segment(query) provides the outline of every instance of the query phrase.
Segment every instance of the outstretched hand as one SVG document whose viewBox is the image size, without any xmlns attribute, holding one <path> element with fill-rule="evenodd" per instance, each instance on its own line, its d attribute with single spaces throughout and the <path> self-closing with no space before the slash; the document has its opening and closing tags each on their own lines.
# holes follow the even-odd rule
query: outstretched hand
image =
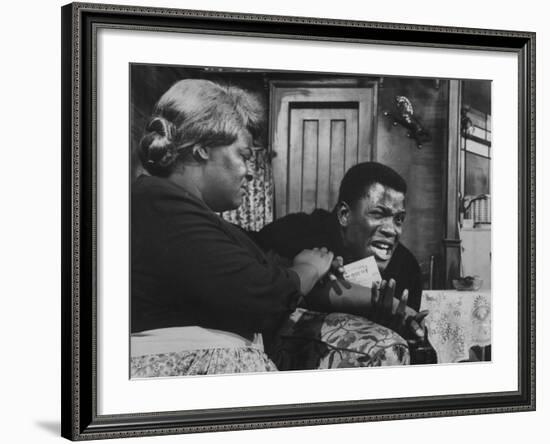
<svg viewBox="0 0 550 444">
<path fill-rule="evenodd" d="M 420 340 L 424 340 L 426 336 L 426 328 L 424 320 L 429 313 L 428 311 L 417 312 L 411 308 L 407 306 L 408 294 L 408 290 L 404 290 L 399 299 L 395 298 L 396 283 L 394 279 L 390 279 L 388 282 L 384 280 L 379 284 L 374 284 L 372 290 L 372 296 L 373 320 L 382 324 L 390 328 L 395 331 L 406 339 Z"/>
</svg>

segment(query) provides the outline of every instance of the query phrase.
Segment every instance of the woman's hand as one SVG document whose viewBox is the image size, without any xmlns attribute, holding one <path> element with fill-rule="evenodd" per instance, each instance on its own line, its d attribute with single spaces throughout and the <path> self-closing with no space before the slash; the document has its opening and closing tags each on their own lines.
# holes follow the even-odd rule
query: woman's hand
<svg viewBox="0 0 550 444">
<path fill-rule="evenodd" d="M 334 257 L 333 253 L 327 250 L 324 246 L 323 248 L 306 249 L 299 253 L 293 260 L 293 266 L 309 266 L 315 269 L 317 274 L 317 279 L 319 279 L 327 273 L 331 266 Z"/>
<path fill-rule="evenodd" d="M 387 283 L 384 279 L 379 285 L 375 284 L 372 289 L 373 320 L 382 324 L 390 328 L 398 333 L 406 339 L 424 340 L 426 336 L 426 329 L 424 321 L 429 312 L 427 311 L 417 312 L 413 309 L 407 306 L 408 290 L 405 289 L 399 299 L 394 298 L 396 284 L 395 280 L 390 279 Z"/>
<path fill-rule="evenodd" d="M 326 248 L 315 248 L 310 250 L 308 249 L 301 251 L 294 259 L 291 269 L 297 273 L 300 279 L 300 290 L 303 296 L 308 294 L 319 280 L 327 273 L 331 265 L 333 258 L 333 253 L 328 251 Z"/>
</svg>

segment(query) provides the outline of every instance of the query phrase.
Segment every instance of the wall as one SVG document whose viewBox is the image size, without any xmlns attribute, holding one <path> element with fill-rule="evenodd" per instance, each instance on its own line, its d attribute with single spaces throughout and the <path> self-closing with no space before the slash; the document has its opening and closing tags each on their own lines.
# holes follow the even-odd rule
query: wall
<svg viewBox="0 0 550 444">
<path fill-rule="evenodd" d="M 435 256 L 435 274 L 443 271 L 442 254 L 442 242 L 444 235 L 445 210 L 443 193 L 445 180 L 445 151 L 447 147 L 448 107 L 448 82 L 444 80 L 440 81 L 433 79 L 409 79 L 384 77 L 379 90 L 377 140 L 377 160 L 395 169 L 405 178 L 408 187 L 407 198 L 407 215 L 403 233 L 402 242 L 411 249 L 419 261 L 424 277 L 424 281 L 428 283 L 430 257 Z M 407 137 L 408 130 L 401 125 L 393 126 L 392 119 L 384 116 L 384 111 L 395 111 L 395 96 L 406 96 L 411 102 L 414 108 L 414 114 L 430 134 L 431 140 L 422 144 L 420 149 L 414 139 Z M 436 282 L 442 282 L 440 277 Z"/>
<path fill-rule="evenodd" d="M 6 2 L 3 10 L 4 22 L 0 29 L 3 57 L 2 83 L 3 161 L 4 168 L 0 180 L 2 215 L 0 219 L 0 256 L 2 308 L 0 315 L 0 332 L 2 339 L 2 364 L 0 371 L 2 441 L 12 443 L 65 443 L 59 436 L 60 398 L 60 253 L 60 135 L 60 70 L 60 7 L 63 1 Z M 117 0 L 117 3 L 241 11 L 287 15 L 326 16 L 337 18 L 537 31 L 537 69 L 538 173 L 537 177 L 538 195 L 537 305 L 538 317 L 538 411 L 529 413 L 459 417 L 233 432 L 180 436 L 115 440 L 111 443 L 284 443 L 338 443 L 346 441 L 362 441 L 387 444 L 421 442 L 426 444 L 478 442 L 544 442 L 550 411 L 550 386 L 543 376 L 548 373 L 548 343 L 550 339 L 549 306 L 544 297 L 550 290 L 545 274 L 548 267 L 550 237 L 543 232 L 543 226 L 550 221 L 550 205 L 542 199 L 550 193 L 550 175 L 544 173 L 550 166 L 545 142 L 544 124 L 549 118 L 550 89 L 544 83 L 550 56 L 550 35 L 546 30 L 550 16 L 541 2 L 526 0 L 520 4 L 489 1 L 465 0 L 456 7 L 429 0 L 360 3 L 350 0 L 311 3 L 282 0 L 268 2 L 197 0 L 178 1 L 174 0 Z"/>
</svg>

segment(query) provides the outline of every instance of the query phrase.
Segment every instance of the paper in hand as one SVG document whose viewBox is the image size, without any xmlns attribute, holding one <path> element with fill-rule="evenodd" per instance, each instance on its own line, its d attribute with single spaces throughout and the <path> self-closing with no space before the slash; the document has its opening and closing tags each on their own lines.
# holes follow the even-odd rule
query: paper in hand
<svg viewBox="0 0 550 444">
<path fill-rule="evenodd" d="M 344 278 L 348 281 L 361 286 L 372 288 L 374 283 L 381 283 L 382 278 L 375 260 L 373 256 L 371 256 L 349 264 L 344 266 Z"/>
</svg>

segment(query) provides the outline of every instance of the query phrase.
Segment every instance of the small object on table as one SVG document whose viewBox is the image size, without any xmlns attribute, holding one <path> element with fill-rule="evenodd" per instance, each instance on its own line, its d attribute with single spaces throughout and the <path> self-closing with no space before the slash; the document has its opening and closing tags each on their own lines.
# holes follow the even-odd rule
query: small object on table
<svg viewBox="0 0 550 444">
<path fill-rule="evenodd" d="M 477 276 L 465 276 L 457 279 L 452 279 L 453 286 L 456 290 L 461 291 L 476 291 L 480 289 L 484 281 Z"/>
</svg>

